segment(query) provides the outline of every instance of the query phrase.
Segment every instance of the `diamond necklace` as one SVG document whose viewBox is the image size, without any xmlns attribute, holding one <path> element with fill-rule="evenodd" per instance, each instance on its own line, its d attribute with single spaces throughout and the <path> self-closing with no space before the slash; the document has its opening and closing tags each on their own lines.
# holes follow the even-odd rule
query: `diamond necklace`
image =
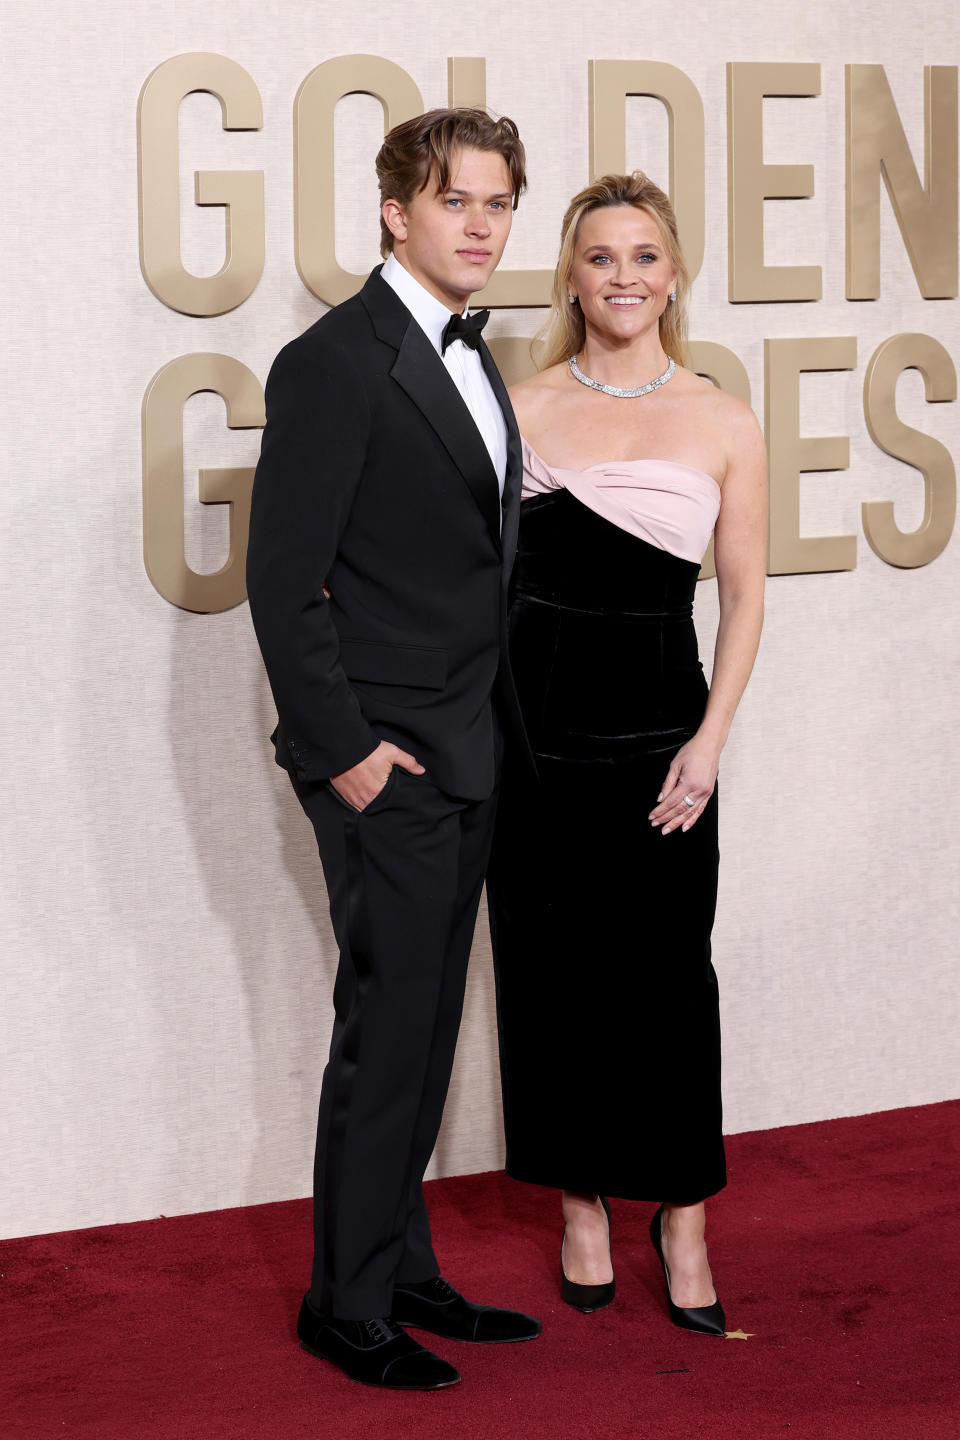
<svg viewBox="0 0 960 1440">
<path fill-rule="evenodd" d="M 643 386 L 628 388 L 622 388 L 602 383 L 584 374 L 577 365 L 577 357 L 574 355 L 569 358 L 568 363 L 571 374 L 581 383 L 593 389 L 618 398 L 638 398 L 646 395 L 666 384 L 672 377 L 676 368 L 674 360 L 670 357 L 667 369 L 657 377 Z"/>
</svg>

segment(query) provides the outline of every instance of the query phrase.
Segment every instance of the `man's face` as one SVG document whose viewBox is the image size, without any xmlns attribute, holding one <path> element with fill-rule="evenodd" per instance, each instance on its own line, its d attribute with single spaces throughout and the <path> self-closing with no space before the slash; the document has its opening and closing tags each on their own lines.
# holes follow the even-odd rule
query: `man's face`
<svg viewBox="0 0 960 1440">
<path fill-rule="evenodd" d="M 382 213 L 392 233 L 396 257 L 427 291 L 457 314 L 462 311 L 471 294 L 484 288 L 501 258 L 511 226 L 513 193 L 508 165 L 502 156 L 496 153 L 467 148 L 454 152 L 449 189 L 439 193 L 432 174 L 425 189 L 405 206 L 388 199 Z"/>
</svg>

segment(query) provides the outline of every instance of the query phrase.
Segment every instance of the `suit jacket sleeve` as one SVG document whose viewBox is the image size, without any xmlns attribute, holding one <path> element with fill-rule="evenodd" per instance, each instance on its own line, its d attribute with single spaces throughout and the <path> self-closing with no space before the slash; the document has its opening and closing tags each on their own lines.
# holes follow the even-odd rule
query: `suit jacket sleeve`
<svg viewBox="0 0 960 1440">
<path fill-rule="evenodd" d="M 280 719 L 280 729 L 299 779 L 310 781 L 337 775 L 370 755 L 380 741 L 367 723 L 340 663 L 339 639 L 323 592 L 362 472 L 370 423 L 369 409 L 362 382 L 346 351 L 309 333 L 282 349 L 269 373 L 266 390 L 266 422 L 253 490 L 247 565 L 247 585 L 252 617 Z"/>
</svg>

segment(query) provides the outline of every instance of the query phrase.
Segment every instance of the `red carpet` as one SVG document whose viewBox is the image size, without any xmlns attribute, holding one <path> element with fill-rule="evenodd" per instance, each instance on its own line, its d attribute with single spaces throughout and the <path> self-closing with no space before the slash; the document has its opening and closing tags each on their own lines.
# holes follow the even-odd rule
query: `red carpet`
<svg viewBox="0 0 960 1440">
<path fill-rule="evenodd" d="M 711 1207 L 711 1258 L 730 1326 L 751 1338 L 714 1340 L 675 1330 L 666 1319 L 656 1263 L 644 1231 L 654 1206 L 613 1202 L 617 1298 L 612 1308 L 582 1317 L 557 1298 L 558 1210 L 555 1194 L 511 1182 L 499 1173 L 435 1182 L 428 1187 L 435 1237 L 445 1273 L 474 1299 L 495 1299 L 538 1315 L 545 1323 L 541 1339 L 518 1346 L 472 1347 L 437 1340 L 434 1347 L 460 1367 L 464 1384 L 432 1395 L 407 1395 L 360 1388 L 295 1346 L 294 1327 L 309 1256 L 309 1204 L 301 1201 L 11 1241 L 0 1244 L 0 1438 L 96 1437 L 100 1440 L 391 1440 L 466 1440 L 765 1440 L 782 1436 L 797 1440 L 958 1440 L 960 1429 L 960 1210 L 957 1153 L 960 1101 L 730 1138 L 730 1187 Z"/>
</svg>

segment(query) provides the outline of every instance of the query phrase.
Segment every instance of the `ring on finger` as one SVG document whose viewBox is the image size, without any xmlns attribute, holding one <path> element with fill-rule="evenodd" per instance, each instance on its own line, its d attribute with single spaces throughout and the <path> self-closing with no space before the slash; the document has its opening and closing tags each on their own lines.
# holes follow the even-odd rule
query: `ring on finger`
<svg viewBox="0 0 960 1440">
<path fill-rule="evenodd" d="M 688 807 L 692 808 L 696 806 L 696 801 L 689 795 L 683 795 L 683 801 Z"/>
</svg>

